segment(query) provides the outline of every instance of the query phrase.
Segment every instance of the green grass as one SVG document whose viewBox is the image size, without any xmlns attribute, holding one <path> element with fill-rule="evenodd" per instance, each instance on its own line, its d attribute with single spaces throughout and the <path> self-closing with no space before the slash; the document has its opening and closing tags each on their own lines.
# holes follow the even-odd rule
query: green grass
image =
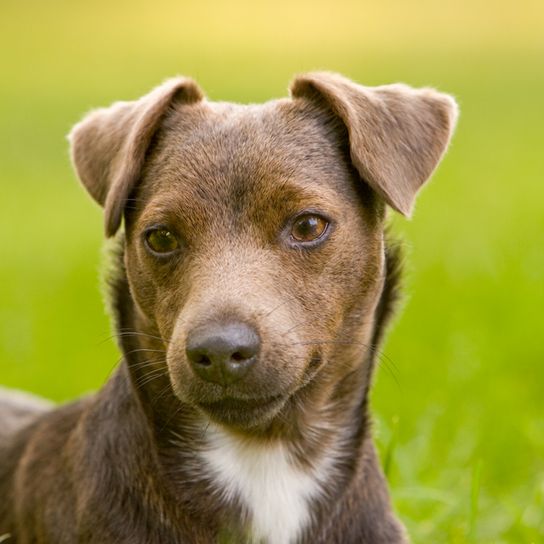
<svg viewBox="0 0 544 544">
<path fill-rule="evenodd" d="M 369 85 L 402 80 L 415 85 L 433 85 L 457 95 L 463 114 L 448 157 L 421 196 L 412 222 L 394 218 L 394 228 L 408 248 L 405 307 L 389 336 L 373 393 L 376 433 L 396 507 L 416 543 L 536 543 L 544 541 L 544 342 L 544 164 L 542 123 L 544 119 L 544 9 L 538 2 L 402 3 L 386 0 L 372 5 L 359 2 L 179 2 L 127 3 L 5 0 L 0 8 L 0 42 L 3 63 L 0 99 L 0 383 L 28 389 L 61 401 L 101 386 L 119 358 L 99 293 L 99 272 L 102 214 L 77 184 L 69 166 L 65 133 L 88 108 L 139 96 L 166 77 L 180 72 L 195 77 L 212 98 L 250 102 L 283 95 L 293 73 L 321 67 L 336 70 Z"/>
</svg>

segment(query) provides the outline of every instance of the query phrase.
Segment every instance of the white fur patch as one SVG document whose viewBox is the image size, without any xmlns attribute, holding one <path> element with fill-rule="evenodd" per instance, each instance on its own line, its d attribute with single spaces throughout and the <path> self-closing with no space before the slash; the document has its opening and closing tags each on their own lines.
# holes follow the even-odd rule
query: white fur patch
<svg viewBox="0 0 544 544">
<path fill-rule="evenodd" d="M 291 544 L 311 520 L 312 514 L 310 510 L 311 501 L 321 494 L 334 458 L 326 455 L 315 468 L 304 470 L 294 464 L 292 455 L 284 443 L 278 442 L 265 444 L 248 439 L 243 439 L 229 434 L 219 428 L 210 426 L 207 433 L 208 448 L 203 451 L 203 456 L 220 488 L 222 493 L 227 500 L 240 499 L 248 514 L 252 537 L 255 542 L 265 542 L 269 544 Z"/>
</svg>

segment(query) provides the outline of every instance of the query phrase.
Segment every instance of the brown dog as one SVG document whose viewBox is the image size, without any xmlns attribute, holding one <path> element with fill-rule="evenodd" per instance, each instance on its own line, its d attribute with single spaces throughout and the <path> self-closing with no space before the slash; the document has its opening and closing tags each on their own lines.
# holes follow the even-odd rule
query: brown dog
<svg viewBox="0 0 544 544">
<path fill-rule="evenodd" d="M 111 295 L 124 360 L 111 380 L 96 395 L 56 409 L 3 399 L 1 420 L 13 422 L 0 439 L 0 531 L 10 543 L 90 543 L 163 544 L 228 542 L 305 543 L 398 543 L 406 540 L 402 526 L 394 517 L 369 430 L 367 403 L 375 355 L 396 295 L 397 258 L 384 242 L 385 204 L 408 216 L 418 189 L 429 178 L 447 146 L 458 111 L 452 98 L 431 90 L 414 90 L 401 84 L 367 89 L 333 73 L 313 73 L 295 78 L 289 98 L 251 106 L 207 102 L 196 84 L 185 78 L 172 79 L 141 99 L 90 113 L 71 133 L 73 160 L 80 179 L 93 198 L 105 207 L 106 235 L 114 236 L 124 217 L 125 231 L 119 238 Z"/>
</svg>

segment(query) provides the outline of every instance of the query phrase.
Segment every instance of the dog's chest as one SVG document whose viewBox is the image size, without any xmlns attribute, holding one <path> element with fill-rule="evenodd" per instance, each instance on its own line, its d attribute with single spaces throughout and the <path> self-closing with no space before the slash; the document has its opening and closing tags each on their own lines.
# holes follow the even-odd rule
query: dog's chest
<svg viewBox="0 0 544 544">
<path fill-rule="evenodd" d="M 247 514 L 250 535 L 254 542 L 265 542 L 269 544 L 288 544 L 294 542 L 311 520 L 312 516 L 312 504 L 321 494 L 332 463 L 332 458 L 325 457 L 313 468 L 304 469 L 296 465 L 287 447 L 283 443 L 267 444 L 257 444 L 229 435 L 218 429 L 208 430 L 208 446 L 203 452 L 203 457 L 212 475 L 212 480 L 223 497 L 228 501 L 239 500 Z"/>
</svg>

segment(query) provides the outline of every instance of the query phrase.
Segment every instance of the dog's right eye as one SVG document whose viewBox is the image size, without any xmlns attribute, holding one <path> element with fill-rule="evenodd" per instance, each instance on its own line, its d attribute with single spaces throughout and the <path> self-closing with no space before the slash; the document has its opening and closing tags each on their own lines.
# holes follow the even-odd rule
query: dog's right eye
<svg viewBox="0 0 544 544">
<path fill-rule="evenodd" d="M 166 227 L 156 227 L 147 230 L 145 234 L 145 241 L 149 249 L 154 253 L 164 255 L 174 252 L 179 248 L 179 242 L 175 235 Z"/>
</svg>

